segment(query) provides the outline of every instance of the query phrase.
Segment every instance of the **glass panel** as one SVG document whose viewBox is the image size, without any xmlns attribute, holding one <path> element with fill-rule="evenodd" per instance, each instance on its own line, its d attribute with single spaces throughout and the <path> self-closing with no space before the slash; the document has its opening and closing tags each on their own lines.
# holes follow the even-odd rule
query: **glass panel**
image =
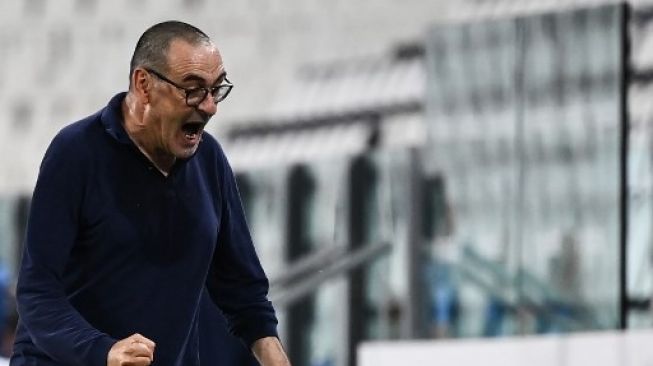
<svg viewBox="0 0 653 366">
<path fill-rule="evenodd" d="M 628 189 L 627 274 L 627 295 L 629 302 L 627 323 L 629 328 L 650 328 L 653 324 L 651 301 L 653 294 L 653 162 L 653 137 L 652 133 L 653 117 L 650 100 L 653 95 L 651 80 L 645 76 L 651 68 L 651 62 L 646 53 L 637 51 L 645 46 L 650 41 L 652 18 L 643 17 L 640 21 L 634 21 L 630 31 L 630 39 L 632 43 L 632 78 L 629 90 L 629 116 Z M 640 14 L 645 14 L 643 9 Z"/>
<path fill-rule="evenodd" d="M 268 277 L 272 279 L 278 276 L 284 268 L 285 260 L 282 252 L 283 232 L 283 212 L 285 204 L 282 193 L 286 183 L 278 172 L 270 169 L 261 169 L 248 172 L 238 172 L 236 177 L 241 198 L 254 244 L 260 259 Z"/>
<path fill-rule="evenodd" d="M 621 6 L 606 6 L 597 8 L 480 23 L 435 27 L 429 34 L 427 50 L 429 80 L 427 106 L 431 132 L 424 192 L 431 208 L 425 208 L 424 248 L 432 259 L 425 272 L 430 295 L 428 319 L 433 337 L 494 335 L 557 332 L 618 327 L 619 310 L 619 160 L 621 43 Z"/>
<path fill-rule="evenodd" d="M 315 291 L 314 315 L 313 324 L 306 324 L 310 337 L 310 366 L 331 366 L 339 364 L 339 358 L 346 353 L 345 344 L 341 341 L 346 333 L 346 289 L 345 272 L 339 276 L 330 278 Z M 321 250 L 327 247 L 341 246 L 344 239 L 342 231 L 346 225 L 342 212 L 342 198 L 345 193 L 345 165 L 341 162 L 324 160 L 311 163 L 311 172 L 315 178 L 316 186 L 310 225 L 316 245 L 314 250 Z"/>
<path fill-rule="evenodd" d="M 327 247 L 338 246 L 342 235 L 336 228 L 346 226 L 341 217 L 338 204 L 344 191 L 343 164 L 323 161 L 310 166 L 297 166 L 290 169 L 288 175 L 288 213 L 287 217 L 288 239 L 288 260 L 292 263 Z M 345 344 L 340 341 L 345 332 L 346 322 L 341 314 L 346 314 L 345 289 L 343 277 L 335 277 L 327 280 L 312 293 L 289 306 L 285 314 L 289 329 L 288 336 L 288 346 L 293 362 L 311 366 L 324 366 L 335 365 L 338 361 L 337 356 L 345 353 Z M 319 274 L 310 273 L 307 278 Z M 302 279 L 297 279 L 300 284 Z"/>
<path fill-rule="evenodd" d="M 653 324 L 651 314 L 650 302 L 653 291 L 653 273 L 651 245 L 653 241 L 652 233 L 653 211 L 653 161 L 651 161 L 651 151 L 653 144 L 649 130 L 651 122 L 649 115 L 646 121 L 633 121 L 634 128 L 631 132 L 629 158 L 629 189 L 628 204 L 629 212 L 627 285 L 629 298 L 631 303 L 629 311 L 628 324 L 629 328 L 650 328 Z"/>
<path fill-rule="evenodd" d="M 523 99 L 523 119 L 517 121 L 522 154 L 519 165 L 521 193 L 519 206 L 521 231 L 518 240 L 520 270 L 524 274 L 519 277 L 520 302 L 532 303 L 530 332 L 568 331 L 619 327 L 619 209 L 620 103 L 621 87 L 619 82 L 621 29 L 618 6 L 521 20 L 525 31 L 521 45 L 524 49 L 524 90 L 535 90 L 537 99 Z M 545 49 L 556 56 L 533 68 L 550 69 L 548 79 L 531 78 L 531 66 L 540 58 L 537 49 Z M 608 61 L 598 66 L 595 59 Z M 545 195 L 543 186 L 550 190 Z"/>
</svg>

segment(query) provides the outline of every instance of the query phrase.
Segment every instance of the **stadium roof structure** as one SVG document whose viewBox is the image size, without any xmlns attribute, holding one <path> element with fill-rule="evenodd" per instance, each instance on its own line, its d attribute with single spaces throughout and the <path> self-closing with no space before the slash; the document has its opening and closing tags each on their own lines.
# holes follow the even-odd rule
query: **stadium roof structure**
<svg viewBox="0 0 653 366">
<path fill-rule="evenodd" d="M 286 88 L 290 92 L 275 99 L 268 118 L 237 123 L 229 130 L 227 148 L 236 169 L 309 161 L 325 157 L 355 154 L 379 146 L 400 146 L 420 144 L 425 135 L 423 120 L 424 96 L 426 84 L 423 48 L 418 43 L 398 48 L 394 54 L 384 57 L 339 62 L 304 69 Z"/>
</svg>

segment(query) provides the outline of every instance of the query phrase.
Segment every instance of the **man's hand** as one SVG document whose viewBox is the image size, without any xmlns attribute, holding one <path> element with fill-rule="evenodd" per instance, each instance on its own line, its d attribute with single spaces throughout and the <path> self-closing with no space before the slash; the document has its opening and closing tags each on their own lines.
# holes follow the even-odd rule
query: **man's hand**
<svg viewBox="0 0 653 366">
<path fill-rule="evenodd" d="M 257 359 L 262 366 L 289 366 L 291 365 L 279 340 L 275 337 L 266 337 L 256 340 L 252 346 L 252 350 Z"/>
<path fill-rule="evenodd" d="M 107 366 L 147 366 L 153 363 L 155 343 L 139 334 L 135 334 L 131 336 L 115 343 L 109 351 L 107 358 Z"/>
</svg>

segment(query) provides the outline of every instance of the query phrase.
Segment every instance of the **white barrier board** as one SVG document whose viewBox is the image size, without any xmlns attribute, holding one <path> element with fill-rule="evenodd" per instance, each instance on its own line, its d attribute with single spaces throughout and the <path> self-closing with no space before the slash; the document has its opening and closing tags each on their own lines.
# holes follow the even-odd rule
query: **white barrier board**
<svg viewBox="0 0 653 366">
<path fill-rule="evenodd" d="M 642 331 L 587 333 L 560 336 L 534 336 L 515 338 L 476 339 L 470 340 L 367 342 L 358 347 L 358 366 L 367 366 L 522 366 L 653 366 L 653 330 Z"/>
</svg>

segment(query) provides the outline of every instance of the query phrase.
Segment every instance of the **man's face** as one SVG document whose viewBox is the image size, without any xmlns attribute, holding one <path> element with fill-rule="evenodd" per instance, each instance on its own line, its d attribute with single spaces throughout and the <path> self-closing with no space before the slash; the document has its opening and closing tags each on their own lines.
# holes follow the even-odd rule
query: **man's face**
<svg viewBox="0 0 653 366">
<path fill-rule="evenodd" d="M 193 155 L 198 148 L 204 128 L 209 119 L 217 112 L 217 106 L 213 101 L 210 94 L 196 107 L 187 106 L 185 92 L 158 78 L 154 74 L 150 74 L 152 81 L 151 96 L 145 108 L 145 112 L 148 123 L 148 134 L 157 154 L 164 154 L 184 159 Z M 155 70 L 179 86 L 188 89 L 200 87 L 212 87 L 224 82 L 225 74 L 221 57 L 216 47 L 212 44 L 205 44 L 193 45 L 181 40 L 176 40 L 170 43 L 168 54 L 168 70 Z"/>
</svg>

